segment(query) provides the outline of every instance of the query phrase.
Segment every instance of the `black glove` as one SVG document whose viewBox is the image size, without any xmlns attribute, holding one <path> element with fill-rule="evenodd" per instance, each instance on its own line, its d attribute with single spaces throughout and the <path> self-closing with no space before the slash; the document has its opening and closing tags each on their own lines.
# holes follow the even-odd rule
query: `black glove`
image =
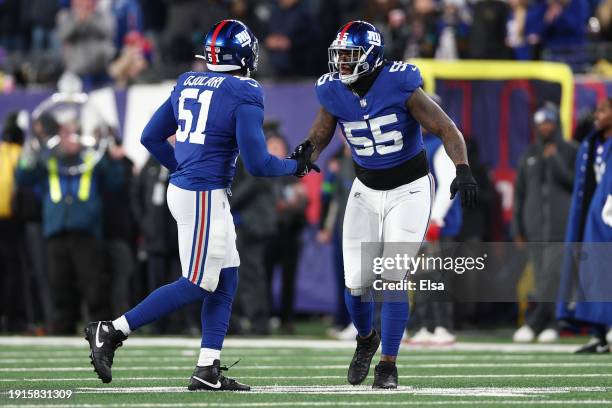
<svg viewBox="0 0 612 408">
<path fill-rule="evenodd" d="M 475 208 L 477 203 L 478 190 L 478 186 L 471 172 L 470 167 L 466 164 L 459 164 L 456 169 L 456 177 L 453 181 L 450 187 L 451 199 L 454 199 L 457 192 L 460 192 L 461 202 L 463 208 Z"/>
<path fill-rule="evenodd" d="M 311 156 L 314 151 L 315 147 L 311 141 L 307 140 L 296 147 L 296 148 L 289 157 L 289 159 L 297 160 L 297 165 L 296 172 L 293 174 L 297 177 L 301 178 L 308 174 L 311 170 L 315 170 L 316 172 L 320 172 L 320 168 L 316 164 L 311 161 Z"/>
</svg>

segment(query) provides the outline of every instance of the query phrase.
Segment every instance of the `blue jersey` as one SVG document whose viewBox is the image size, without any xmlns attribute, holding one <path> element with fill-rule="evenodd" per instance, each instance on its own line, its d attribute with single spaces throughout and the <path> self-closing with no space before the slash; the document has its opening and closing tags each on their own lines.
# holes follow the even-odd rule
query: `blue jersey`
<svg viewBox="0 0 612 408">
<path fill-rule="evenodd" d="M 353 160 L 362 167 L 370 169 L 382 169 L 395 167 L 414 157 L 423 150 L 423 144 L 420 125 L 412 116 L 406 107 L 406 102 L 413 92 L 422 85 L 422 79 L 417 66 L 402 62 L 387 62 L 367 93 L 361 98 L 337 78 L 337 74 L 325 74 L 317 80 L 316 91 L 320 104 L 332 115 L 336 117 L 351 149 Z"/>
<path fill-rule="evenodd" d="M 239 106 L 245 104 L 255 105 L 263 110 L 263 96 L 261 86 L 253 79 L 212 72 L 186 72 L 179 77 L 170 97 L 177 125 L 175 152 L 177 167 L 171 176 L 170 182 L 184 189 L 199 191 L 230 187 L 235 173 L 235 164 L 239 152 L 236 134 L 236 111 Z"/>
</svg>

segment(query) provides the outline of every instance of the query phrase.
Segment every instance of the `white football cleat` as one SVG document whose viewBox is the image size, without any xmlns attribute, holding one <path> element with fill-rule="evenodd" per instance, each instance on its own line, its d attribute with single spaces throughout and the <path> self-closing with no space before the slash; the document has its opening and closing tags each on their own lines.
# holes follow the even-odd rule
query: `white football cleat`
<svg viewBox="0 0 612 408">
<path fill-rule="evenodd" d="M 356 328 L 351 322 L 347 327 L 338 333 L 337 338 L 339 340 L 349 340 L 354 341 L 358 333 Z"/>
<path fill-rule="evenodd" d="M 426 345 L 430 343 L 433 336 L 433 334 L 426 329 L 428 328 L 423 327 L 415 333 L 409 340 L 409 344 L 416 345 Z"/>
<path fill-rule="evenodd" d="M 430 341 L 431 344 L 439 346 L 448 345 L 453 345 L 456 341 L 456 336 L 450 332 L 445 328 L 441 326 L 435 327 L 435 329 Z"/>
<path fill-rule="evenodd" d="M 557 330 L 550 328 L 544 330 L 538 335 L 537 340 L 538 343 L 553 343 L 558 341 L 559 339 L 559 335 L 557 331 Z"/>
<path fill-rule="evenodd" d="M 527 325 L 523 325 L 517 330 L 516 331 L 513 336 L 513 342 L 520 343 L 529 343 L 535 340 L 535 334 L 531 328 Z"/>
</svg>

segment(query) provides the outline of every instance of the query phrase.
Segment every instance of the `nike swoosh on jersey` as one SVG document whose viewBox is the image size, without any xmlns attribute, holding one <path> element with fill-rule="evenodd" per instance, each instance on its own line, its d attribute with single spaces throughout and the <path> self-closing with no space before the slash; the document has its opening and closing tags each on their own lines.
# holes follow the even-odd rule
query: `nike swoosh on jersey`
<svg viewBox="0 0 612 408">
<path fill-rule="evenodd" d="M 95 343 L 96 347 L 101 348 L 104 344 L 104 342 L 100 342 L 99 339 L 99 334 L 101 323 L 102 322 L 99 322 L 97 328 L 95 338 Z"/>
<path fill-rule="evenodd" d="M 210 387 L 215 389 L 219 389 L 221 386 L 221 384 L 218 380 L 216 384 L 213 384 L 202 379 L 196 376 L 192 376 L 192 378 Z"/>
</svg>

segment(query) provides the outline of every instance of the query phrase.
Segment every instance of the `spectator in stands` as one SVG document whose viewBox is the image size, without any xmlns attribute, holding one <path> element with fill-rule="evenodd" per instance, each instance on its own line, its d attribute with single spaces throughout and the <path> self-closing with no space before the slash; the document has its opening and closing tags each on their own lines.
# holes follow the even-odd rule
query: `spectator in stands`
<svg viewBox="0 0 612 408">
<path fill-rule="evenodd" d="M 510 0 L 509 3 L 511 9 L 507 26 L 506 45 L 512 49 L 515 60 L 528 60 L 532 59 L 531 51 L 531 47 L 527 40 L 526 29 L 529 0 Z"/>
<path fill-rule="evenodd" d="M 442 59 L 453 60 L 467 57 L 468 46 L 467 42 L 471 23 L 471 17 L 465 0 L 444 0 L 442 13 L 438 25 L 438 36 L 435 58 Z"/>
<path fill-rule="evenodd" d="M 612 42 L 612 0 L 602 0 L 599 6 L 596 11 L 596 16 L 599 22 L 600 28 L 600 38 L 604 41 L 608 42 Z"/>
<path fill-rule="evenodd" d="M 333 248 L 333 261 L 336 289 L 336 309 L 334 319 L 334 327 L 328 331 L 329 336 L 342 340 L 353 340 L 357 334 L 357 330 L 350 321 L 344 300 L 345 285 L 344 280 L 344 266 L 342 250 L 342 228 L 346 206 L 355 174 L 354 166 L 349 146 L 345 143 L 328 165 L 323 185 L 323 207 L 317 241 L 322 244 L 331 243 Z"/>
<path fill-rule="evenodd" d="M 439 14 L 436 8 L 436 3 L 432 0 L 415 0 L 410 14 L 408 18 L 408 24 L 411 30 L 409 38 L 406 45 L 405 58 L 421 57 L 424 58 L 433 58 L 435 54 L 437 39 L 437 23 Z"/>
<path fill-rule="evenodd" d="M 135 244 L 136 228 L 131 203 L 131 190 L 134 164 L 125 154 L 116 130 L 115 131 L 115 147 L 113 151 L 113 158 L 116 162 L 116 167 L 121 167 L 123 184 L 119 190 L 106 190 L 102 191 L 103 213 L 103 233 L 106 256 L 107 273 L 111 280 L 110 288 L 113 294 L 113 301 L 111 305 L 112 315 L 119 315 L 129 308 L 131 301 L 130 282 L 136 268 L 134 249 Z"/>
<path fill-rule="evenodd" d="M 277 0 L 272 7 L 271 16 L 267 29 L 268 34 L 265 40 L 265 46 L 268 51 L 270 62 L 276 74 L 282 76 L 318 75 L 325 67 L 318 67 L 313 65 L 312 61 L 317 61 L 313 53 L 322 51 L 316 48 L 319 34 L 312 16 L 309 12 L 306 2 L 299 0 Z"/>
<path fill-rule="evenodd" d="M 25 38 L 25 34 L 22 24 L 22 14 L 20 4 L 20 0 L 5 0 L 0 2 L 0 47 L 3 48 L 9 52 L 20 52 L 24 51 L 26 47 Z"/>
<path fill-rule="evenodd" d="M 45 161 L 32 150 L 25 151 L 16 172 L 16 180 L 19 185 L 37 186 L 43 191 L 43 233 L 46 242 L 48 271 L 53 300 L 53 312 L 51 332 L 58 334 L 74 334 L 82 303 L 87 306 L 90 320 L 94 320 L 110 314 L 107 303 L 109 286 L 105 272 L 103 247 L 101 242 L 102 234 L 102 211 L 101 194 L 104 189 L 116 190 L 121 188 L 123 181 L 122 167 L 117 164 L 114 148 L 110 150 L 110 157 L 105 157 L 92 167 L 87 165 L 82 173 L 74 174 L 68 171 L 59 171 L 70 166 L 86 164 L 88 159 L 80 157 L 82 146 L 77 138 L 79 128 L 71 119 L 58 125 L 59 142 Z"/>
<path fill-rule="evenodd" d="M 589 3 L 583 0 L 540 0 L 530 7 L 526 30 L 530 42 L 544 49 L 569 49 L 583 44 L 585 40 L 586 28 L 586 23 L 589 16 Z"/>
<path fill-rule="evenodd" d="M 115 48 L 113 44 L 114 34 L 114 24 L 112 14 L 97 8 L 97 0 L 71 0 L 71 9 L 64 9 L 58 14 L 57 23 L 58 36 L 62 45 L 64 66 L 67 71 L 79 76 L 83 82 L 85 88 L 95 87 L 107 83 L 109 79 L 107 69 L 115 54 Z"/>
<path fill-rule="evenodd" d="M 375 25 L 382 33 L 385 40 L 385 55 L 388 59 L 397 60 L 403 59 L 403 54 L 410 31 L 410 27 L 406 23 L 407 15 L 399 0 L 369 0 L 366 5 L 365 14 L 356 18 L 363 19 Z"/>
<path fill-rule="evenodd" d="M 462 242 L 467 241 L 475 241 L 488 242 L 500 240 L 491 229 L 494 228 L 493 215 L 492 207 L 495 205 L 497 193 L 487 167 L 482 161 L 480 156 L 478 143 L 472 137 L 466 136 L 466 145 L 470 167 L 479 187 L 479 195 L 477 207 L 473 209 L 466 208 L 462 208 L 463 221 L 458 240 Z"/>
<path fill-rule="evenodd" d="M 25 0 L 22 9 L 26 14 L 24 17 L 28 26 L 31 26 L 31 43 L 30 50 L 32 55 L 35 56 L 50 50 L 54 52 L 58 50 L 57 40 L 55 37 L 55 30 L 56 16 L 59 10 L 59 2 L 46 0 Z"/>
<path fill-rule="evenodd" d="M 113 61 L 109 68 L 109 74 L 115 80 L 117 87 L 124 88 L 130 84 L 138 80 L 142 73 L 148 69 L 151 58 L 152 50 L 152 45 L 150 41 L 137 31 L 133 31 L 125 36 L 124 45 L 117 59 Z"/>
<path fill-rule="evenodd" d="M 267 275 L 264 265 L 266 241 L 275 233 L 277 218 L 275 206 L 275 199 L 272 179 L 254 177 L 247 172 L 242 161 L 238 159 L 230 200 L 237 236 L 236 246 L 240 255 L 240 286 L 245 289 L 237 292 L 231 326 L 231 331 L 257 335 L 264 335 L 269 334 L 269 321 L 270 313 L 268 301 L 269 297 Z"/>
<path fill-rule="evenodd" d="M 535 136 L 533 143 L 519 160 L 515 189 L 513 223 L 512 228 L 515 241 L 522 247 L 525 243 L 554 243 L 563 242 L 570 203 L 574 176 L 572 169 L 576 156 L 576 147 L 562 139 L 558 110 L 554 104 L 548 103 L 534 114 Z M 525 324 L 514 333 L 513 340 L 517 342 L 532 342 L 536 337 L 539 342 L 547 343 L 556 341 L 558 337 L 553 301 L 558 291 L 559 273 L 561 258 L 558 245 L 527 244 L 527 253 L 532 263 L 534 274 L 534 296 L 536 301 L 526 315 Z"/>
<path fill-rule="evenodd" d="M 506 44 L 506 26 L 509 16 L 509 7 L 504 0 L 476 0 L 472 7 L 473 24 L 472 24 L 469 37 L 469 50 L 468 54 L 469 58 L 480 59 L 512 59 L 512 53 Z"/>
<path fill-rule="evenodd" d="M 24 132 L 17 124 L 17 112 L 8 115 L 3 125 L 0 141 L 0 299 L 0 332 L 22 332 L 26 327 L 26 322 L 24 298 L 24 271 L 22 270 L 23 224 L 16 213 L 13 203 L 16 195 L 16 188 L 14 180 L 14 172 L 17 166 L 24 139 Z"/>
<path fill-rule="evenodd" d="M 138 33 L 142 34 L 143 30 L 143 17 L 140 4 L 138 0 L 113 0 L 111 11 L 115 20 L 114 45 L 117 50 L 121 49 L 125 41 L 127 36 L 134 33 Z"/>
<path fill-rule="evenodd" d="M 162 58 L 161 74 L 166 78 L 175 78 L 181 73 L 189 70 L 193 62 L 193 55 L 202 53 L 202 40 L 209 27 L 221 20 L 228 17 L 228 9 L 222 0 L 164 0 L 166 6 L 165 27 L 160 39 L 160 51 Z M 149 7 L 148 2 L 145 8 Z"/>
<path fill-rule="evenodd" d="M 308 201 L 305 189 L 300 180 L 291 176 L 272 179 L 275 199 L 276 219 L 276 232 L 269 238 L 265 251 L 265 264 L 269 286 L 269 293 L 272 293 L 272 285 L 275 269 L 278 265 L 282 270 L 282 282 L 280 312 L 281 330 L 286 333 L 293 333 L 295 286 L 301 246 L 301 233 L 306 224 L 305 211 Z M 270 153 L 280 158 L 288 157 L 288 146 L 283 136 L 278 133 L 268 133 L 267 138 L 267 146 Z"/>
</svg>

